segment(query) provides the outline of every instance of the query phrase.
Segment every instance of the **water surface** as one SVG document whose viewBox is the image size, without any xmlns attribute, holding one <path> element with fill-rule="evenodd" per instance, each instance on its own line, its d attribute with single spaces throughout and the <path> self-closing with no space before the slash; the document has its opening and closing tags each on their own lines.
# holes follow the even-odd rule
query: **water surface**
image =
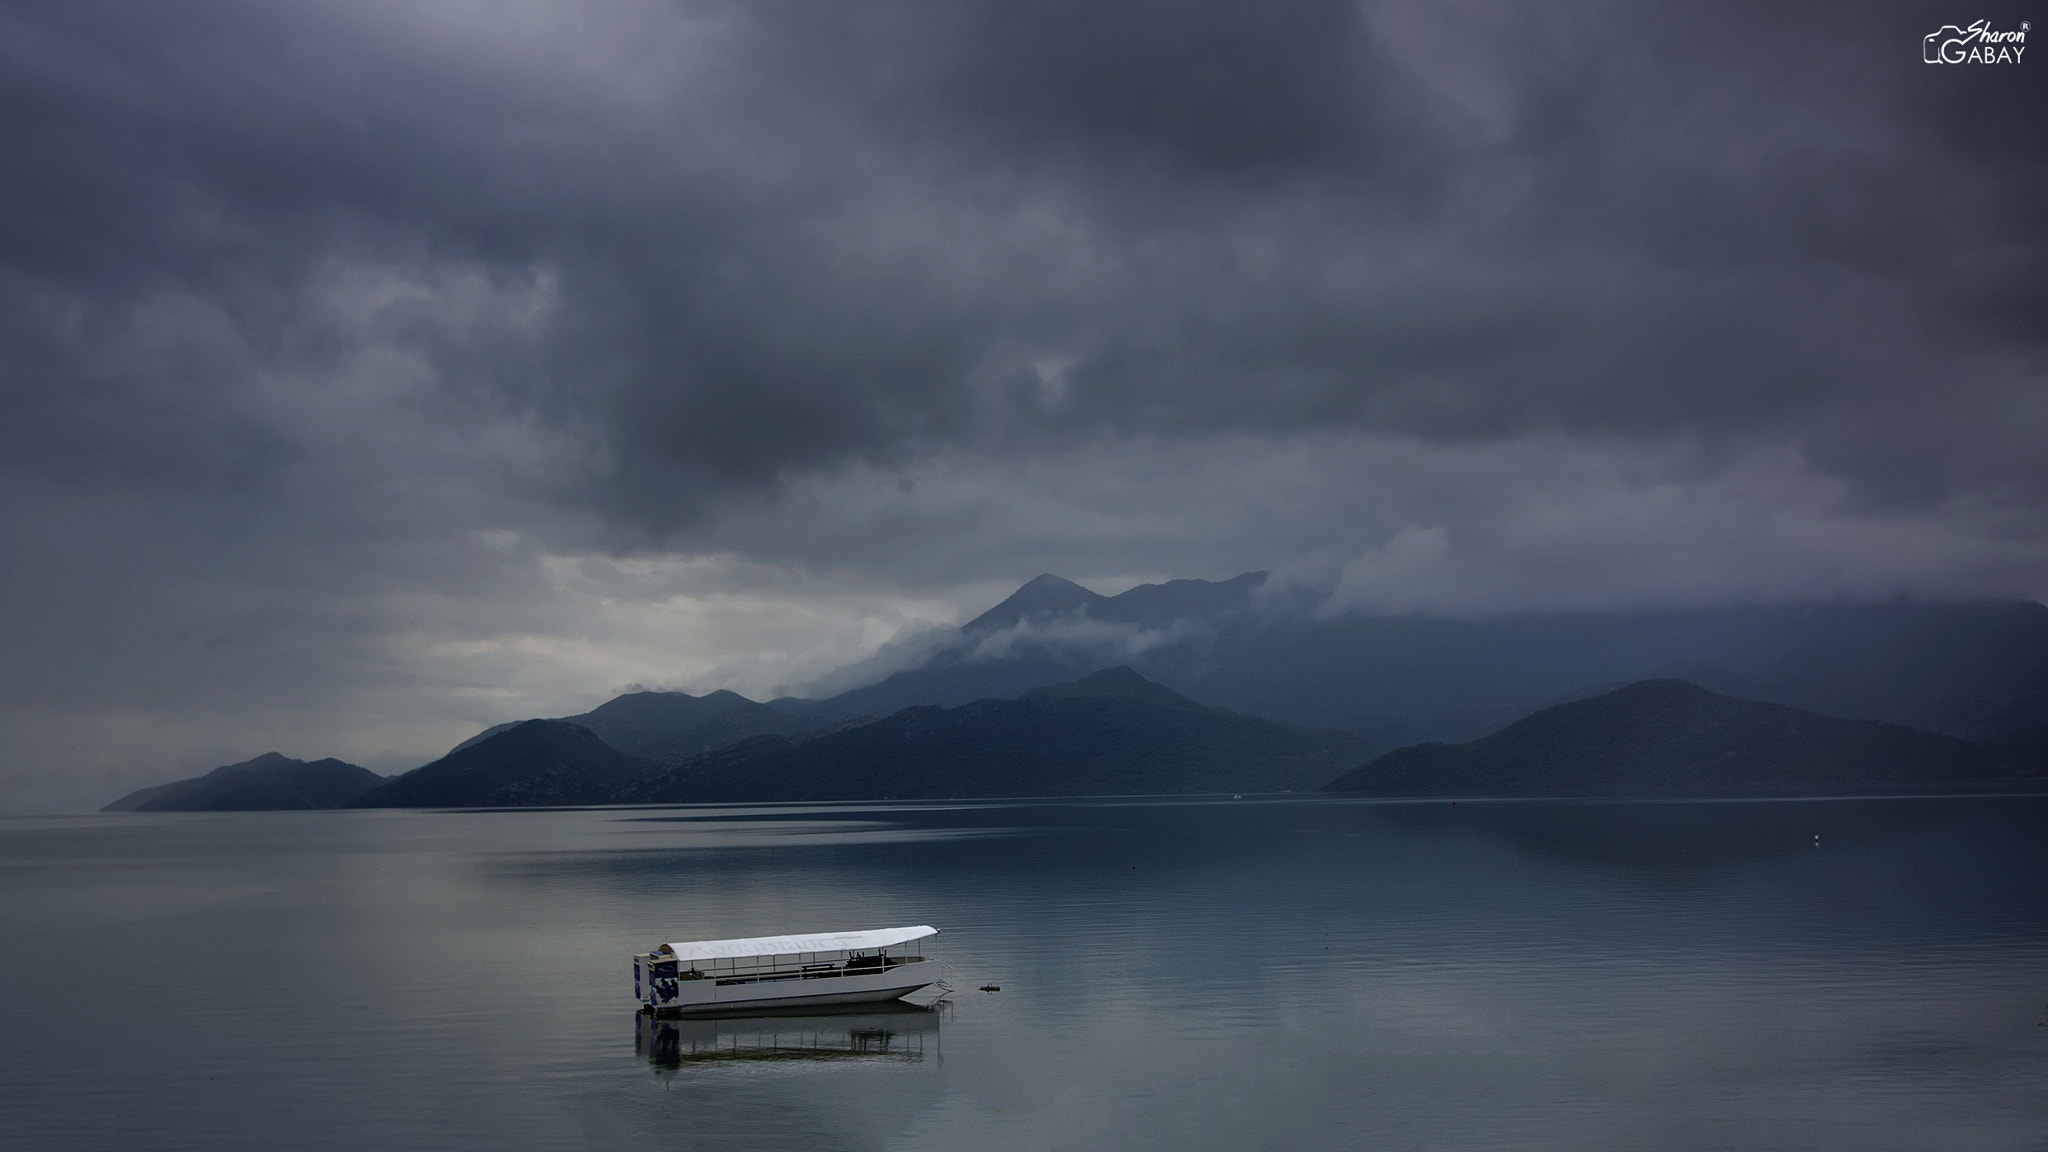
<svg viewBox="0 0 2048 1152">
<path fill-rule="evenodd" d="M 1052 1148 L 2041 1149 L 2048 1129 L 2048 799 L 1950 799 L 1733 803 L 1381 803 L 1335 800 L 774 806 L 547 811 L 138 814 L 0 821 L 1 1148 Z M 627 957 L 660 941 L 932 922 L 958 993 L 938 1014 L 876 1012 L 669 1025 L 634 1014 Z"/>
</svg>

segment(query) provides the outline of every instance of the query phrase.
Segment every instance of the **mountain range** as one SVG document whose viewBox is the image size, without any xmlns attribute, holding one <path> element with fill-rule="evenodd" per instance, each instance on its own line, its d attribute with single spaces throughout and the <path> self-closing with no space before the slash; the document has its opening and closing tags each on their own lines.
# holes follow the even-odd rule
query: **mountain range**
<svg viewBox="0 0 2048 1152">
<path fill-rule="evenodd" d="M 621 801 L 672 802 L 879 799 L 1306 791 L 1319 786 L 1370 747 L 1360 736 L 1335 730 L 1309 731 L 1200 705 L 1121 666 L 1069 684 L 1029 691 L 1014 700 L 985 699 L 956 707 L 914 706 L 881 720 L 801 740 L 768 735 L 670 766 L 618 793 Z"/>
<path fill-rule="evenodd" d="M 1304 730 L 1195 703 L 1123 666 L 1005 700 L 987 699 L 952 708 L 917 705 L 885 718 L 805 736 L 759 735 L 706 752 L 657 762 L 620 752 L 578 723 L 533 719 L 488 735 L 404 776 L 380 781 L 360 793 L 314 805 L 295 792 L 288 804 L 226 800 L 220 781 L 320 769 L 273 755 L 189 782 L 182 798 L 149 789 L 116 803 L 126 809 L 290 807 L 519 807 L 630 803 L 755 802 L 1306 791 L 1311 789 L 1385 796 L 1686 796 L 1856 793 L 2040 787 L 2048 776 L 2048 727 L 1978 743 L 1883 723 L 1834 719 L 1787 706 L 1726 697 L 1682 680 L 1651 680 L 1539 711 L 1485 737 L 1461 744 L 1425 743 L 1385 752 L 1359 765 L 1366 741 L 1338 730 Z"/>
<path fill-rule="evenodd" d="M 1329 783 L 1324 790 L 1390 796 L 1710 796 L 1715 794 L 1894 792 L 2036 780 L 2048 774 L 2039 752 L 2042 728 L 2023 738 L 1979 743 L 1884 723 L 1831 718 L 1783 705 L 1730 698 L 1681 680 L 1661 679 L 1636 683 L 1599 696 L 1541 710 L 1483 738 L 1460 744 L 1427 743 L 1390 751 Z"/>
<path fill-rule="evenodd" d="M 562 722 L 586 728 L 612 747 L 635 757 L 658 759 L 692 755 L 760 735 L 801 733 L 829 726 L 806 708 L 762 704 L 725 689 L 698 696 L 680 692 L 641 691 L 624 694 L 586 713 L 558 718 Z M 529 721 L 514 721 L 494 726 L 457 745 L 450 753 L 458 752 Z"/>
<path fill-rule="evenodd" d="M 827 711 L 883 715 L 913 703 L 954 704 L 985 696 L 1004 697 L 1113 664 L 1123 664 L 1198 701 L 1290 724 L 1347 729 L 1392 744 L 1471 740 L 1536 709 L 1650 678 L 1684 678 L 1730 695 L 1791 705 L 1826 715 L 1894 723 L 1969 739 L 1990 738 L 2048 722 L 2048 606 L 2027 601 L 1828 603 L 1514 615 L 1479 618 L 1349 615 L 1325 617 L 1255 571 L 1225 582 L 1175 581 L 1104 598 L 1058 577 L 1042 575 L 964 627 L 916 666 L 816 705 Z"/>
<path fill-rule="evenodd" d="M 1462 619 L 1408 616 L 1327 616 L 1253 571 L 1227 581 L 1175 580 L 1105 596 L 1048 573 L 1031 580 L 1002 602 L 926 647 L 912 665 L 830 698 L 754 701 L 734 693 L 630 692 L 576 716 L 499 724 L 362 798 L 364 803 L 469 803 L 586 803 L 613 787 L 640 798 L 731 796 L 742 779 L 761 796 L 1013 794 L 1017 786 L 1095 791 L 1316 786 L 1309 775 L 1341 746 L 1352 764 L 1407 745 L 1471 743 L 1524 716 L 1644 680 L 1682 679 L 1727 697 L 1791 707 L 1837 719 L 1892 724 L 1967 741 L 2025 741 L 2048 720 L 2048 607 L 2030 602 L 1810 604 Z M 1202 751 L 1202 739 L 1243 758 L 1243 773 L 1217 772 L 1224 759 Z M 1266 725 L 1263 751 L 1245 743 L 1253 721 Z M 1153 741 L 1152 768 L 1129 742 Z M 138 806 L 156 797 L 147 789 L 115 803 Z M 1074 698 L 1118 704 L 1057 705 Z"/>
</svg>

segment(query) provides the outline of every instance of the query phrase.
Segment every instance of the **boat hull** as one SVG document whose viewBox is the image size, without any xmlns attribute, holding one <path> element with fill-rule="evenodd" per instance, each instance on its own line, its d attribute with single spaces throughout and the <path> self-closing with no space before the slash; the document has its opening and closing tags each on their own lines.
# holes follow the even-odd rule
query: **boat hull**
<svg viewBox="0 0 2048 1152">
<path fill-rule="evenodd" d="M 679 981 L 676 998 L 648 1004 L 657 1012 L 690 1015 L 760 1007 L 806 1006 L 884 1002 L 898 999 L 940 982 L 939 963 L 924 959 L 891 967 L 884 971 L 819 979 L 762 980 L 748 983 L 726 983 L 712 979 Z"/>
</svg>

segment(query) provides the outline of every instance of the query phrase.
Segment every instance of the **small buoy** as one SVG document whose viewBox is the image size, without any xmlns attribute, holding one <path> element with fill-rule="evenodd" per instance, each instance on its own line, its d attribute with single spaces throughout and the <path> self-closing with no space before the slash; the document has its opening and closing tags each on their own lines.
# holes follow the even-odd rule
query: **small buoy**
<svg viewBox="0 0 2048 1152">
<path fill-rule="evenodd" d="M 993 985 L 982 985 L 978 990 L 988 993 L 998 992 L 1001 990 L 999 986 Z"/>
</svg>

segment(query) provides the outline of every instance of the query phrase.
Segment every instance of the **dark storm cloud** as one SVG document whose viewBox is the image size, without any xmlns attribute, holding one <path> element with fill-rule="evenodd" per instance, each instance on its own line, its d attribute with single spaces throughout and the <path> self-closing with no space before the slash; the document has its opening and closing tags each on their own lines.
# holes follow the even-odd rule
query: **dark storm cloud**
<svg viewBox="0 0 2048 1152">
<path fill-rule="evenodd" d="M 702 402 L 724 382 L 746 388 L 750 414 L 783 413 L 800 438 L 725 445 L 757 470 L 1030 431 L 1357 427 L 1457 441 L 1555 430 L 1599 436 L 1789 439 L 1874 501 L 1925 500 L 1988 488 L 2009 497 L 2037 484 L 2043 326 L 2027 322 L 2044 285 L 2037 199 L 2047 189 L 2038 137 L 1975 127 L 1979 112 L 2006 123 L 2039 92 L 2024 76 L 1959 77 L 1975 94 L 1932 99 L 1908 15 L 1579 9 L 1546 15 L 1310 4 L 1262 6 L 768 5 L 747 10 L 744 42 L 761 75 L 850 129 L 945 212 L 970 218 L 942 251 L 891 252 L 911 268 L 844 259 L 831 245 L 890 211 L 890 188 L 848 178 L 783 276 L 737 296 L 742 320 L 704 341 L 707 380 L 645 379 L 620 396 L 639 478 L 718 457 L 692 429 L 734 427 Z M 1057 222 L 1030 252 L 1004 232 L 1037 213 Z M 778 299 L 793 331 L 762 330 L 763 299 Z M 983 263 L 962 279 L 951 261 Z"/>
<path fill-rule="evenodd" d="M 750 8 L 757 51 L 781 64 L 775 72 L 822 98 L 852 99 L 872 118 L 934 135 L 995 165 L 1064 156 L 1122 167 L 1159 167 L 1176 176 L 1284 177 L 1308 170 L 1363 171 L 1404 134 L 1377 98 L 1369 27 L 1359 6 L 1313 0 L 1260 5 L 1060 2 L 1025 5 L 889 0 L 875 4 L 774 3 Z"/>
<path fill-rule="evenodd" d="M 1879 498 L 1917 498 L 2034 483 L 2040 454 L 2011 419 L 2034 416 L 2042 358 L 2044 156 L 2031 71 L 1929 69 L 1916 59 L 1919 11 L 1571 7 L 1538 13 L 1398 4 L 896 3 L 610 6 L 534 30 L 450 27 L 381 8 L 66 6 L 13 13 L 5 96 L 12 375 L 38 453 L 137 464 L 121 420 L 159 425 L 205 475 L 238 477 L 288 450 L 207 411 L 204 356 L 147 372 L 96 363 L 94 325 L 120 323 L 138 296 L 173 285 L 219 305 L 239 340 L 272 359 L 318 356 L 320 335 L 294 302 L 320 260 L 400 250 L 559 272 L 562 310 L 547 341 L 514 364 L 442 330 L 408 334 L 471 401 L 518 407 L 590 433 L 594 500 L 655 536 L 684 527 L 721 495 L 848 459 L 896 462 L 929 450 L 1067 433 L 1346 426 L 1454 441 L 1558 430 L 1595 436 L 1790 439 Z M 201 398 L 179 415 L 168 388 Z"/>
</svg>

